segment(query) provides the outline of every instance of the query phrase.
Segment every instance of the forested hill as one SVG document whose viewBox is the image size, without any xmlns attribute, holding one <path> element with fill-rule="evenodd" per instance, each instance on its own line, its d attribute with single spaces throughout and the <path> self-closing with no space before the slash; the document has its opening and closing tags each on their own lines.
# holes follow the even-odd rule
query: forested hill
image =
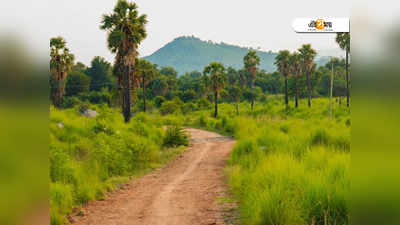
<svg viewBox="0 0 400 225">
<path fill-rule="evenodd" d="M 204 67 L 214 60 L 222 63 L 226 66 L 231 66 L 237 69 L 243 68 L 243 58 L 249 49 L 247 48 L 221 43 L 214 43 L 210 41 L 203 41 L 195 37 L 178 37 L 151 55 L 144 58 L 159 66 L 172 66 L 178 71 L 180 75 L 194 70 L 203 71 Z M 277 54 L 272 52 L 256 51 L 261 60 L 260 69 L 264 69 L 270 72 L 275 71 L 274 60 Z"/>
</svg>

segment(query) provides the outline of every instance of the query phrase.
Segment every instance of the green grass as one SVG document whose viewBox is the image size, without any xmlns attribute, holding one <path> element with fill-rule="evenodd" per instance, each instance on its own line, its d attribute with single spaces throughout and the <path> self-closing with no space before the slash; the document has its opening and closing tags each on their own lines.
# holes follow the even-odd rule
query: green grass
<svg viewBox="0 0 400 225">
<path fill-rule="evenodd" d="M 162 120 L 160 116 L 137 113 L 129 124 L 125 124 L 119 110 L 106 107 L 92 106 L 90 108 L 98 110 L 99 114 L 96 118 L 87 118 L 80 115 L 78 107 L 66 110 L 50 109 L 50 177 L 51 225 L 67 224 L 66 215 L 72 212 L 73 208 L 86 203 L 90 200 L 103 200 L 107 192 L 119 187 L 124 183 L 128 182 L 130 178 L 141 175 L 163 165 L 168 160 L 183 152 L 184 148 L 169 148 L 162 146 L 168 139 L 162 126 L 168 124 L 177 124 L 173 121 Z M 181 143 L 172 143 L 176 147 L 187 139 L 180 139 Z"/>
<path fill-rule="evenodd" d="M 303 224 L 328 225 L 349 225 L 349 202 L 350 180 L 349 174 L 350 156 L 350 114 L 347 108 L 336 106 L 333 119 L 329 120 L 328 99 L 314 99 L 312 109 L 307 108 L 305 101 L 301 101 L 301 106 L 297 109 L 292 108 L 288 110 L 278 101 L 272 100 L 264 104 L 257 104 L 254 111 L 250 111 L 248 104 L 241 104 L 241 115 L 236 117 L 233 106 L 226 104 L 220 104 L 221 116 L 215 119 L 211 117 L 212 111 L 195 112 L 188 120 L 190 125 L 234 136 L 237 140 L 226 169 L 229 179 L 230 188 L 234 196 L 239 203 L 239 210 L 241 214 L 239 223 L 249 225 L 299 225 Z"/>
<path fill-rule="evenodd" d="M 235 200 L 239 203 L 240 219 L 239 224 L 258 225 L 349 225 L 349 202 L 350 180 L 349 174 L 350 156 L 350 113 L 347 108 L 335 105 L 333 119 L 329 120 L 328 99 L 313 99 L 312 109 L 306 106 L 306 101 L 302 100 L 298 109 L 291 108 L 287 111 L 281 101 L 272 98 L 265 103 L 257 103 L 252 112 L 248 103 L 240 103 L 240 115 L 236 116 L 234 105 L 224 103 L 219 106 L 219 117 L 214 119 L 212 109 L 183 114 L 179 112 L 163 115 L 156 112 L 147 115 L 142 113 L 136 114 L 128 125 L 123 123 L 121 114 L 115 109 L 96 107 L 100 115 L 96 118 L 88 118 L 80 116 L 77 108 L 61 111 L 51 108 L 50 134 L 51 220 L 52 225 L 65 223 L 65 217 L 73 208 L 93 199 L 103 199 L 106 192 L 128 181 L 129 177 L 137 176 L 161 165 L 169 159 L 182 152 L 182 147 L 177 150 L 165 149 L 165 146 L 185 145 L 187 140 L 180 135 L 182 130 L 173 128 L 184 126 L 195 127 L 234 136 L 237 142 L 229 159 L 226 170 L 231 191 Z M 65 125 L 62 129 L 57 126 L 60 121 Z"/>
</svg>

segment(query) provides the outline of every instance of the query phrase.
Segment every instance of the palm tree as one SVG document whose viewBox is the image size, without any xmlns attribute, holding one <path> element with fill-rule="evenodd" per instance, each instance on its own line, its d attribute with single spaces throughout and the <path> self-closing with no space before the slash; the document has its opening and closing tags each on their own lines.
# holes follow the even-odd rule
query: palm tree
<svg viewBox="0 0 400 225">
<path fill-rule="evenodd" d="M 204 70 L 204 79 L 205 77 L 206 84 L 214 94 L 214 98 L 215 108 L 214 117 L 218 117 L 218 97 L 219 93 L 224 87 L 227 81 L 227 75 L 226 75 L 224 66 L 220 63 L 216 62 L 211 62 Z"/>
<path fill-rule="evenodd" d="M 288 109 L 288 102 L 289 104 L 288 95 L 288 77 L 290 73 L 290 60 L 291 56 L 289 51 L 287 50 L 281 50 L 283 51 L 279 51 L 279 52 L 275 59 L 275 63 L 274 63 L 277 67 L 279 72 L 284 76 L 285 80 L 285 104 Z"/>
<path fill-rule="evenodd" d="M 297 109 L 298 105 L 298 100 L 299 96 L 298 89 L 298 79 L 301 75 L 302 73 L 301 66 L 300 57 L 299 53 L 295 52 L 293 53 L 292 53 L 289 59 L 290 69 L 290 74 L 292 74 L 294 76 L 295 80 L 295 106 Z"/>
<path fill-rule="evenodd" d="M 251 110 L 253 110 L 254 104 L 254 83 L 256 75 L 258 68 L 256 67 L 260 65 L 260 59 L 255 50 L 249 50 L 249 52 L 245 55 L 244 60 L 244 65 L 246 70 L 248 71 L 249 77 L 248 76 L 251 91 L 252 91 L 253 96 L 251 100 Z"/>
<path fill-rule="evenodd" d="M 142 88 L 143 102 L 143 111 L 146 112 L 146 87 L 153 79 L 156 75 L 157 71 L 154 65 L 148 61 L 144 59 L 140 59 L 136 61 L 137 65 L 137 70 L 136 79 Z"/>
<path fill-rule="evenodd" d="M 347 103 L 347 107 L 349 107 L 350 103 L 350 95 L 349 84 L 348 65 L 350 49 L 350 33 L 348 32 L 344 33 L 337 33 L 336 40 L 337 43 L 339 44 L 340 48 L 346 51 L 346 87 Z"/>
<path fill-rule="evenodd" d="M 147 18 L 146 14 L 140 15 L 137 9 L 137 5 L 126 0 L 118 0 L 118 1 L 113 11 L 113 13 L 104 15 L 101 24 L 100 28 L 107 31 L 108 35 L 108 46 L 111 52 L 116 54 L 115 61 L 115 71 L 118 77 L 118 85 L 124 92 L 122 102 L 122 109 L 124 117 L 126 123 L 130 121 L 131 115 L 131 95 L 133 91 L 132 85 L 134 81 L 133 79 L 135 72 L 135 61 L 138 55 L 137 49 L 142 40 L 147 37 L 145 26 L 147 22 Z"/>
<path fill-rule="evenodd" d="M 71 72 L 72 68 L 74 64 L 74 55 L 70 53 L 68 48 L 66 46 L 66 41 L 61 37 L 50 38 L 50 68 L 51 78 L 54 84 L 51 88 L 51 99 L 55 107 L 60 108 L 62 102 L 62 98 L 65 92 L 65 84 L 66 78 L 69 72 Z"/>
<path fill-rule="evenodd" d="M 316 52 L 311 46 L 310 44 L 305 44 L 298 50 L 300 53 L 301 63 L 303 71 L 304 72 L 306 73 L 307 84 L 308 94 L 308 106 L 311 107 L 311 97 L 312 93 L 311 84 L 311 75 L 315 67 L 314 66 L 314 59 L 317 53 Z"/>
</svg>

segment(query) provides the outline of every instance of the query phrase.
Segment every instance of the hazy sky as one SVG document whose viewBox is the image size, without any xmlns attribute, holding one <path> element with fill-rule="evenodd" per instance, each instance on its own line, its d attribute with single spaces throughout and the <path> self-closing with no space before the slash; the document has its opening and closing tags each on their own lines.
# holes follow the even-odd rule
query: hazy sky
<svg viewBox="0 0 400 225">
<path fill-rule="evenodd" d="M 283 0 L 274 1 L 260 0 L 136 0 L 140 12 L 148 15 L 149 22 L 147 26 L 148 37 L 141 45 L 139 51 L 141 56 L 149 55 L 177 37 L 184 35 L 194 35 L 204 40 L 221 41 L 231 44 L 255 48 L 259 47 L 264 50 L 297 49 L 302 43 L 310 43 L 318 50 L 328 50 L 337 48 L 332 34 L 295 34 L 291 26 L 292 20 L 297 17 L 350 17 L 350 6 L 346 0 L 327 1 L 305 1 Z M 48 47 L 50 37 L 61 35 L 66 39 L 71 50 L 78 60 L 88 64 L 94 56 L 102 56 L 113 62 L 113 56 L 106 47 L 106 33 L 99 29 L 102 14 L 111 12 L 117 0 L 42 0 L 40 1 L 30 1 L 18 6 L 18 1 L 14 1 L 2 6 L 2 11 L 0 19 L 9 18 L 14 15 L 15 20 L 7 25 L 12 27 L 19 25 L 23 26 L 25 31 L 31 33 L 31 44 L 40 46 L 46 42 Z"/>
</svg>

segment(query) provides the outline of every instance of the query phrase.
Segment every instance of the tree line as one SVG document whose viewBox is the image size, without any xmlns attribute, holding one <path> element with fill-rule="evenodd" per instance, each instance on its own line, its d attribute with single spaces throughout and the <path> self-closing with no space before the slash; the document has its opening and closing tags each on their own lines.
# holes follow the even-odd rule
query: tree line
<svg viewBox="0 0 400 225">
<path fill-rule="evenodd" d="M 239 115 L 239 102 L 248 101 L 252 110 L 256 101 L 266 101 L 269 95 L 284 94 L 284 102 L 288 108 L 290 98 L 294 98 L 294 106 L 298 107 L 298 99 L 307 97 L 309 108 L 313 97 L 328 96 L 330 92 L 331 72 L 335 70 L 333 95 L 341 98 L 346 96 L 348 107 L 350 99 L 349 59 L 350 45 L 350 33 L 338 33 L 336 40 L 340 47 L 346 51 L 346 59 L 333 58 L 324 66 L 317 67 L 314 61 L 317 52 L 308 43 L 292 53 L 287 50 L 280 50 L 274 62 L 278 69 L 275 73 L 259 70 L 260 60 L 255 50 L 250 50 L 243 58 L 243 68 L 238 70 L 231 67 L 226 67 L 218 62 L 212 62 L 201 71 L 191 71 L 180 77 L 174 67 L 159 67 L 144 59 L 140 58 L 137 50 L 139 45 L 147 36 L 145 26 L 147 22 L 146 14 L 140 15 L 137 9 L 137 5 L 124 0 L 119 0 L 112 13 L 103 16 L 100 28 L 107 32 L 107 41 L 109 50 L 116 55 L 113 65 L 100 56 L 96 56 L 88 67 L 81 62 L 74 63 L 74 56 L 67 47 L 66 41 L 61 37 L 55 37 L 50 40 L 50 97 L 55 108 L 70 107 L 81 102 L 102 103 L 121 107 L 125 122 L 129 122 L 132 114 L 132 108 L 146 112 L 150 105 L 158 108 L 166 113 L 173 111 L 176 105 L 184 105 L 186 110 L 192 110 L 203 107 L 210 107 L 210 102 L 214 102 L 214 116 L 218 117 L 218 103 L 223 102 L 235 103 L 236 111 Z"/>
</svg>

